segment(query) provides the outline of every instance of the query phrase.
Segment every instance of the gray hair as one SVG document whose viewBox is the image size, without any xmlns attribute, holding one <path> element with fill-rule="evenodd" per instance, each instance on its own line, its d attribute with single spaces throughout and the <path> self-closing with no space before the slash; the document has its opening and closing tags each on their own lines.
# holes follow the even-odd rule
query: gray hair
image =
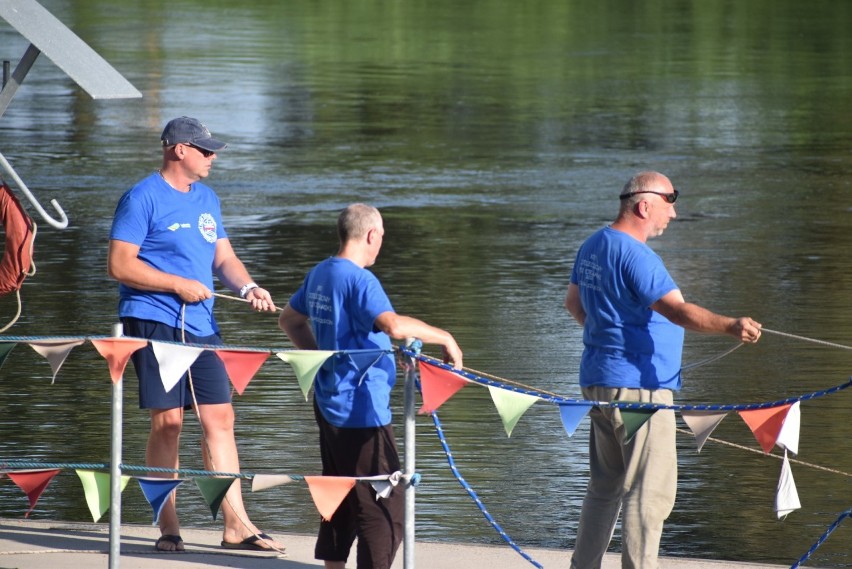
<svg viewBox="0 0 852 569">
<path fill-rule="evenodd" d="M 620 196 L 648 191 L 654 191 L 654 184 L 658 183 L 661 179 L 667 179 L 663 174 L 653 171 L 644 171 L 636 174 L 629 179 L 622 189 Z M 644 198 L 640 195 L 634 195 L 629 198 L 621 199 L 621 209 L 631 208 Z"/>
<path fill-rule="evenodd" d="M 360 203 L 355 203 L 350 205 L 341 212 L 338 218 L 337 225 L 338 236 L 342 245 L 351 240 L 356 240 L 365 237 L 369 230 L 374 228 L 381 224 L 381 216 L 379 212 L 375 207 Z"/>
</svg>

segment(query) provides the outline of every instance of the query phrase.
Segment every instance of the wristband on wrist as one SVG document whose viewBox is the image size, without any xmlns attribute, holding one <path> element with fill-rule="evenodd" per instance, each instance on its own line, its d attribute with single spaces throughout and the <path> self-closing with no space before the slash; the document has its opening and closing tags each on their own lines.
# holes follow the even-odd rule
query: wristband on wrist
<svg viewBox="0 0 852 569">
<path fill-rule="evenodd" d="M 245 299 L 248 293 L 252 290 L 259 287 L 256 283 L 250 282 L 243 286 L 240 290 L 239 294 L 241 298 Z"/>
</svg>

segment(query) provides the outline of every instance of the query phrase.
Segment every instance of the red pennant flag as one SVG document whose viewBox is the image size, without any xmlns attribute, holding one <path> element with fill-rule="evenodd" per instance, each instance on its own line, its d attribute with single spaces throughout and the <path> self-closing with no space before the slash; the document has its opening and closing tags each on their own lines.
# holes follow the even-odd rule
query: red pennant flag
<svg viewBox="0 0 852 569">
<path fill-rule="evenodd" d="M 305 476 L 305 480 L 308 485 L 314 502 L 323 519 L 329 521 L 339 506 L 357 482 L 357 478 L 347 477 L 325 476 Z"/>
<path fill-rule="evenodd" d="M 743 419 L 752 431 L 765 453 L 770 453 L 780 433 L 783 423 L 792 404 L 782 405 L 782 406 L 763 409 L 745 410 L 738 412 Z"/>
<path fill-rule="evenodd" d="M 118 337 L 118 338 L 92 340 L 92 343 L 101 356 L 105 358 L 108 364 L 112 381 L 114 385 L 121 379 L 131 354 L 147 345 L 147 340 L 142 340 Z"/>
<path fill-rule="evenodd" d="M 47 469 L 45 470 L 29 470 L 10 472 L 6 473 L 9 478 L 20 488 L 26 493 L 30 503 L 30 507 L 24 517 L 28 517 L 43 492 L 52 480 L 60 471 L 59 469 Z"/>
<path fill-rule="evenodd" d="M 242 395 L 245 388 L 260 368 L 270 355 L 270 352 L 228 350 L 220 349 L 215 351 L 224 364 L 233 385 L 238 394 Z"/>
<path fill-rule="evenodd" d="M 465 385 L 468 382 L 455 373 L 420 360 L 420 375 L 423 404 L 418 414 L 427 414 L 435 411 Z"/>
</svg>

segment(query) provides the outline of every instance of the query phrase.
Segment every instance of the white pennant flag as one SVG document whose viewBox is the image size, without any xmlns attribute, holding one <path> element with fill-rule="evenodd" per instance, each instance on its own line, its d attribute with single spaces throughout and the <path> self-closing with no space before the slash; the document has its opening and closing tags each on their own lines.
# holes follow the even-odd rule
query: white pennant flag
<svg viewBox="0 0 852 569">
<path fill-rule="evenodd" d="M 52 384 L 54 383 L 57 373 L 72 349 L 84 343 L 84 340 L 47 340 L 43 341 L 37 341 L 29 342 L 29 345 L 38 353 L 47 359 L 51 367 L 53 373 Z"/>
<path fill-rule="evenodd" d="M 776 441 L 776 445 L 783 449 L 788 450 L 794 454 L 798 454 L 801 416 L 800 406 L 800 402 L 796 401 L 789 409 L 782 425 L 780 432 Z"/>
<path fill-rule="evenodd" d="M 401 471 L 397 471 L 390 475 L 380 475 L 376 476 L 359 478 L 358 480 L 369 481 L 376 493 L 376 500 L 383 498 L 388 499 L 393 487 L 397 486 L 403 478 L 403 474 Z"/>
<path fill-rule="evenodd" d="M 801 508 L 801 506 L 789 462 L 786 449 L 785 452 L 781 474 L 779 479 L 776 496 L 775 509 L 779 520 L 793 511 Z"/>
<path fill-rule="evenodd" d="M 726 416 L 727 412 L 711 411 L 704 411 L 693 410 L 689 411 L 681 411 L 681 417 L 694 434 L 697 444 L 697 451 L 700 452 L 710 435 Z"/>
<path fill-rule="evenodd" d="M 252 480 L 251 491 L 255 492 L 271 488 L 276 486 L 294 482 L 294 479 L 288 475 L 277 475 L 255 474 Z"/>
<path fill-rule="evenodd" d="M 195 361 L 204 349 L 196 347 L 152 341 L 151 344 L 160 367 L 160 376 L 166 392 L 170 392 Z"/>
</svg>

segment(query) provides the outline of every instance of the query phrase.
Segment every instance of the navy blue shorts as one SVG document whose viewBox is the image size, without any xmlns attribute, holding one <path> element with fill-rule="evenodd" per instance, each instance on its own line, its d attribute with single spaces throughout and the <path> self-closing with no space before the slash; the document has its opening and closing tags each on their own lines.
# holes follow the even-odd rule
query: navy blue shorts
<svg viewBox="0 0 852 569">
<path fill-rule="evenodd" d="M 163 409 L 188 408 L 192 406 L 193 400 L 187 373 L 169 392 L 165 391 L 159 372 L 159 365 L 150 342 L 146 347 L 133 353 L 131 357 L 139 382 L 139 404 L 141 409 Z M 219 404 L 231 402 L 231 388 L 228 375 L 221 359 L 212 350 L 204 350 L 190 368 L 190 372 L 196 400 L 199 404 Z M 171 342 L 182 342 L 182 330 L 158 322 L 131 318 L 122 318 L 123 332 L 126 336 Z M 185 341 L 192 344 L 219 345 L 223 343 L 219 335 L 205 336 L 197 336 L 185 331 Z"/>
</svg>

